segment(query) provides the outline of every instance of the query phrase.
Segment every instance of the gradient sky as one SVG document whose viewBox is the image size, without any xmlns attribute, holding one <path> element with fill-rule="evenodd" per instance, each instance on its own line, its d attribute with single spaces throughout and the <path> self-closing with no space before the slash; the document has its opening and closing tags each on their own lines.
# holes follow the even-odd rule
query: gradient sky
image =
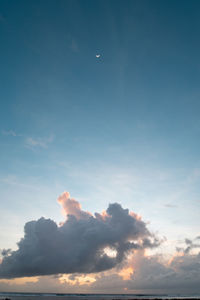
<svg viewBox="0 0 200 300">
<path fill-rule="evenodd" d="M 185 238 L 193 239 L 200 234 L 200 91 L 200 2 L 193 0 L 144 1 L 114 0 L 89 1 L 51 0 L 0 0 L 0 85 L 1 95 L 0 124 L 0 198 L 1 202 L 0 223 L 0 248 L 17 248 L 16 244 L 23 235 L 23 226 L 28 221 L 37 219 L 42 216 L 53 219 L 58 223 L 64 219 L 56 199 L 65 191 L 69 191 L 72 196 L 80 202 L 84 210 L 92 212 L 101 211 L 107 208 L 109 203 L 117 202 L 139 214 L 153 232 L 168 240 L 156 251 L 169 255 L 173 253 L 177 247 L 182 247 Z"/>
</svg>

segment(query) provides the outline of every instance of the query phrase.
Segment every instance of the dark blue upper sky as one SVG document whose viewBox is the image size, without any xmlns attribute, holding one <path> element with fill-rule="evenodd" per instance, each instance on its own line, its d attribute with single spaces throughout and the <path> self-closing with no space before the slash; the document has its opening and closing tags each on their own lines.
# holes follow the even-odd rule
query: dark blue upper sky
<svg viewBox="0 0 200 300">
<path fill-rule="evenodd" d="M 90 138 L 96 137 L 100 143 L 105 142 L 121 143 L 132 142 L 147 136 L 153 140 L 164 137 L 167 142 L 171 141 L 186 148 L 185 137 L 190 144 L 198 140 L 199 120 L 199 40 L 200 30 L 199 1 L 47 1 L 1 1 L 1 32 L 0 36 L 1 52 L 0 60 L 1 70 L 1 92 L 2 104 L 1 127 L 6 130 L 13 128 L 18 132 L 43 135 L 50 131 L 56 134 L 66 132 L 69 138 L 78 136 Z M 137 122 L 151 124 L 144 132 L 137 128 Z M 94 56 L 98 53 L 102 54 L 99 60 Z"/>
<path fill-rule="evenodd" d="M 200 1 L 167 0 L 151 1 L 88 0 L 76 1 L 48 0 L 10 1 L 0 0 L 0 77 L 1 105 L 0 116 L 1 142 L 0 171 L 2 198 L 6 200 L 2 205 L 5 211 L 10 210 L 9 200 L 14 198 L 12 206 L 13 213 L 26 215 L 29 220 L 31 209 L 33 216 L 43 214 L 48 201 L 49 214 L 54 214 L 54 199 L 65 189 L 83 198 L 85 207 L 90 206 L 92 210 L 105 206 L 103 202 L 118 201 L 133 205 L 148 218 L 159 218 L 162 212 L 163 228 L 167 228 L 167 219 L 180 223 L 180 234 L 187 216 L 182 209 L 186 208 L 190 211 L 191 233 L 197 224 L 196 214 L 199 208 L 200 124 Z M 182 214 L 183 219 L 177 219 L 177 212 L 162 211 L 165 204 L 175 202 L 180 203 L 178 215 Z M 126 197 L 121 200 L 120 191 Z M 135 196 L 138 202 L 134 203 Z"/>
</svg>

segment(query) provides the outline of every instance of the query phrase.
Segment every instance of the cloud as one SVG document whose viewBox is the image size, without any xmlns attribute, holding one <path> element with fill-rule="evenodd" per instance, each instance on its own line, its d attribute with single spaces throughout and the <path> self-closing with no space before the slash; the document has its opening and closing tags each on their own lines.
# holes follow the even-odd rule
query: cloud
<svg viewBox="0 0 200 300">
<path fill-rule="evenodd" d="M 36 221 L 27 222 L 24 227 L 24 237 L 18 242 L 18 250 L 5 252 L 0 267 L 0 278 L 7 278 L 26 277 L 42 275 L 81 273 L 94 273 L 112 269 L 124 261 L 128 254 L 135 249 L 142 249 L 156 247 L 159 245 L 159 241 L 150 233 L 145 224 L 136 214 L 130 213 L 128 209 L 123 209 L 120 204 L 116 203 L 109 205 L 106 213 L 93 215 L 82 210 L 80 204 L 75 200 L 70 198 L 69 193 L 65 192 L 58 199 L 66 214 L 66 221 L 58 226 L 53 220 L 42 218 Z M 109 248 L 111 253 L 115 252 L 115 255 L 109 255 Z"/>
<path fill-rule="evenodd" d="M 25 141 L 25 145 L 29 148 L 33 148 L 31 149 L 38 147 L 43 148 L 47 148 L 49 144 L 53 141 L 53 136 L 51 136 L 47 138 L 37 138 L 27 137 Z"/>
<path fill-rule="evenodd" d="M 200 292 L 200 288 L 199 284 L 200 280 L 200 253 L 193 255 L 181 253 L 176 253 L 170 261 L 164 260 L 162 255 L 158 255 L 147 256 L 144 250 L 137 250 L 129 256 L 129 259 L 122 264 L 111 270 L 99 273 L 89 275 L 91 280 L 87 281 L 88 275 L 75 273 L 72 275 L 43 276 L 30 278 L 6 280 L 0 280 L 0 290 L 11 291 L 53 292 L 74 293 L 114 293 L 152 293 L 156 294 L 163 293 L 177 293 L 192 294 Z M 122 275 L 122 268 L 125 272 L 127 265 L 129 269 L 132 269 L 130 276 L 125 278 Z M 21 280 L 19 284 L 17 280 Z"/>
<path fill-rule="evenodd" d="M 3 130 L 1 131 L 2 135 L 8 136 L 19 137 L 24 137 L 24 142 L 26 147 L 29 148 L 33 149 L 37 147 L 43 148 L 47 148 L 49 144 L 53 142 L 54 138 L 53 135 L 48 136 L 50 137 L 38 138 L 34 138 L 29 136 L 21 135 L 23 134 L 18 134 L 13 130 Z"/>
<path fill-rule="evenodd" d="M 72 198 L 70 198 L 70 194 L 68 192 L 64 192 L 61 196 L 58 197 L 58 203 L 60 203 L 63 208 L 63 211 L 65 215 L 72 215 L 76 217 L 78 219 L 87 219 L 92 216 L 92 214 L 88 212 L 81 210 L 81 206 L 79 202 Z"/>
<path fill-rule="evenodd" d="M 177 252 L 183 252 L 184 254 L 188 254 L 192 251 L 191 250 L 200 248 L 200 243 L 198 243 L 199 237 L 199 236 L 195 238 L 194 241 L 190 239 L 186 238 L 185 241 L 186 246 L 185 248 L 181 247 L 178 247 L 176 248 Z M 196 241 L 198 242 L 195 242 Z"/>
<path fill-rule="evenodd" d="M 185 254 L 181 255 L 177 253 L 169 263 L 166 262 L 161 255 L 146 256 L 144 250 L 138 250 L 128 262 L 127 264 L 133 271 L 129 279 L 121 280 L 124 279 L 120 276 L 120 272 L 115 270 L 115 272 L 110 274 L 103 273 L 97 276 L 95 282 L 91 284 L 90 291 L 100 292 L 113 292 L 113 290 L 118 293 L 126 292 L 127 293 L 153 293 L 157 294 L 162 293 L 183 293 L 192 294 L 200 292 L 200 288 L 199 284 L 200 280 L 200 253 L 193 255 L 189 255 Z"/>
<path fill-rule="evenodd" d="M 7 130 L 2 130 L 2 134 L 5 135 L 10 136 L 8 135 L 13 136 L 15 137 L 18 136 L 14 130 L 9 130 L 5 131 Z"/>
<path fill-rule="evenodd" d="M 54 138 L 53 134 L 48 137 L 47 137 L 39 138 L 41 137 L 34 138 L 30 136 L 27 136 L 23 134 L 19 134 L 17 133 L 13 130 L 3 130 L 1 131 L 2 135 L 7 136 L 19 137 L 23 137 L 23 142 L 25 146 L 26 147 L 33 150 L 37 148 L 48 148 L 48 145 L 53 142 Z"/>
<path fill-rule="evenodd" d="M 70 47 L 72 51 L 77 53 L 79 50 L 79 48 L 77 42 L 76 43 L 75 39 L 72 39 Z"/>
<path fill-rule="evenodd" d="M 177 208 L 178 206 L 177 205 L 168 203 L 168 204 L 163 205 L 168 208 Z"/>
<path fill-rule="evenodd" d="M 195 292 L 200 290 L 199 286 L 200 278 L 200 254 L 195 255 L 186 255 L 180 256 L 176 255 L 170 263 L 171 264 L 167 265 L 161 262 L 158 256 L 146 257 L 142 257 L 139 264 L 139 268 L 136 268 L 135 272 L 131 279 L 128 283 L 128 288 L 131 289 L 155 290 L 177 292 Z"/>
<path fill-rule="evenodd" d="M 11 249 L 2 249 L 1 251 L 1 255 L 4 257 L 5 256 L 7 256 L 12 252 Z"/>
</svg>

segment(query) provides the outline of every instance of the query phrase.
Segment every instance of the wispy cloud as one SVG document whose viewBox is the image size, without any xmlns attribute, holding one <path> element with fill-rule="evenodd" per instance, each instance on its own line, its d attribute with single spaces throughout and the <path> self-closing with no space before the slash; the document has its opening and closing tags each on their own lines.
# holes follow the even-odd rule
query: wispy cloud
<svg viewBox="0 0 200 300">
<path fill-rule="evenodd" d="M 72 39 L 71 41 L 70 48 L 73 52 L 77 53 L 79 50 L 78 44 L 77 43 L 75 39 Z"/>
<path fill-rule="evenodd" d="M 54 138 L 53 135 L 52 135 L 47 138 L 38 138 L 28 137 L 26 138 L 25 143 L 26 147 L 31 148 L 32 148 L 32 149 L 37 147 L 42 148 L 47 148 L 50 143 L 52 143 Z"/>
<path fill-rule="evenodd" d="M 2 135 L 6 136 L 17 137 L 23 137 L 25 146 L 30 149 L 43 148 L 48 148 L 48 145 L 53 142 L 54 138 L 53 134 L 48 137 L 36 137 L 28 136 L 24 134 L 20 134 L 15 131 L 16 130 L 11 129 L 9 130 L 3 130 L 1 131 Z"/>
<path fill-rule="evenodd" d="M 1 131 L 3 135 L 10 136 L 15 136 L 13 137 L 20 136 L 13 130 L 3 130 Z"/>
<path fill-rule="evenodd" d="M 170 208 L 177 208 L 179 206 L 172 204 L 168 203 L 164 205 L 165 207 Z"/>
<path fill-rule="evenodd" d="M 15 186 L 20 187 L 24 189 L 28 189 L 26 188 L 36 191 L 36 190 L 40 190 L 42 189 L 35 184 L 29 182 L 25 182 L 25 181 L 19 178 L 15 175 L 8 175 L 6 176 L 0 176 L 0 183 L 3 183 L 4 185 Z"/>
</svg>

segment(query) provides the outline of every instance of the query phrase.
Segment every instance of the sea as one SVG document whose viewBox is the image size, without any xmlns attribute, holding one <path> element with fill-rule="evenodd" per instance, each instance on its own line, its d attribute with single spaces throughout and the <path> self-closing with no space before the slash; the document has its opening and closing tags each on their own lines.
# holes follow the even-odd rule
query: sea
<svg viewBox="0 0 200 300">
<path fill-rule="evenodd" d="M 0 300 L 21 300 L 19 299 L 26 300 L 57 300 L 60 298 L 63 300 L 118 300 L 136 300 L 134 299 L 143 300 L 148 299 L 155 300 L 162 299 L 160 300 L 169 299 L 167 300 L 178 299 L 189 300 L 200 299 L 200 294 L 196 295 L 196 294 L 192 295 L 168 294 L 72 294 L 50 293 L 16 293 L 0 292 Z"/>
</svg>

